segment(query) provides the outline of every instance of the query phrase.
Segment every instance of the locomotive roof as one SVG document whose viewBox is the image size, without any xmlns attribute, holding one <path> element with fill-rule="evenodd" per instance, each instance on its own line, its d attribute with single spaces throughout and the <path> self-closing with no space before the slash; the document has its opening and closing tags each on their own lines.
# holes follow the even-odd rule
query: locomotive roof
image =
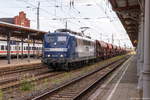
<svg viewBox="0 0 150 100">
<path fill-rule="evenodd" d="M 94 42 L 94 40 L 86 37 L 73 34 L 72 34 L 69 32 L 56 32 L 52 33 L 48 33 L 51 34 L 67 34 L 65 35 L 69 34 L 68 35 L 76 37 L 76 38 L 89 41 Z"/>
<path fill-rule="evenodd" d="M 94 42 L 95 40 L 82 36 L 71 34 L 69 34 L 76 37 L 76 38 L 85 40 L 89 41 Z"/>
<path fill-rule="evenodd" d="M 69 32 L 69 33 L 81 36 L 84 34 L 80 32 L 76 32 L 69 29 L 58 29 L 54 32 Z"/>
</svg>

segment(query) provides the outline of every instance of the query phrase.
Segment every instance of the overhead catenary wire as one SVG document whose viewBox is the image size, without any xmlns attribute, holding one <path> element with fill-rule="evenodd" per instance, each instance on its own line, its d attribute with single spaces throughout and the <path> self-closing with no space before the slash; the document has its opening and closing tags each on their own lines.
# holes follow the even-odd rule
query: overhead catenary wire
<svg viewBox="0 0 150 100">
<path fill-rule="evenodd" d="M 24 0 L 22 0 L 23 2 L 33 7 L 37 8 L 37 6 L 32 4 L 33 3 L 30 3 Z M 51 15 L 54 16 L 53 14 L 46 10 L 42 8 L 39 8 L 46 13 Z"/>
<path fill-rule="evenodd" d="M 36 6 L 32 4 L 25 1 L 27 3 L 31 5 L 32 6 L 36 7 Z M 43 10 L 47 12 L 48 13 L 50 12 L 48 12 L 44 9 L 40 8 Z M 74 23 L 73 21 L 69 20 L 69 22 Z M 55 1 L 53 0 L 55 2 L 57 1 L 55 0 Z M 74 9 L 75 9 L 75 8 L 74 7 Z M 55 15 L 56 17 L 56 14 Z M 77 25 L 77 24 L 76 23 L 76 25 Z"/>
<path fill-rule="evenodd" d="M 78 19 L 80 18 L 75 18 L 71 15 L 70 14 L 70 13 L 67 15 L 72 16 L 70 19 L 72 18 L 73 19 Z M 74 9 L 78 12 L 80 12 L 75 8 L 76 7 L 71 8 L 74 10 Z M 71 20 L 68 21 L 73 22 Z M 78 15 L 79 14 L 81 13 L 78 13 Z M 86 26 L 85 23 L 84 25 Z M 80 19 L 82 19 L 81 17 Z M 66 17 L 66 19 L 67 19 L 67 18 Z M 69 18 L 68 17 L 68 19 L 69 19 Z"/>
<path fill-rule="evenodd" d="M 44 13 L 39 17 L 45 17 L 41 20 L 46 21 L 46 20 L 48 21 L 47 23 L 51 28 L 53 23 L 53 22 L 55 23 L 55 21 L 53 21 L 49 22 L 49 20 L 52 20 L 52 18 L 59 18 L 59 16 L 63 15 L 65 16 L 61 19 L 63 20 L 58 20 L 57 23 L 61 22 L 59 23 L 62 25 L 58 26 L 59 27 L 64 26 L 65 22 L 68 21 L 68 27 L 72 28 L 72 29 L 76 28 L 75 29 L 85 26 L 87 26 L 91 27 L 91 30 L 93 30 L 98 33 L 99 33 L 99 30 L 101 30 L 101 26 L 98 25 L 98 22 L 94 22 L 102 19 L 100 17 L 99 19 L 95 17 L 96 18 L 89 17 L 83 16 L 83 14 L 84 12 L 79 8 L 77 7 L 83 7 L 83 6 L 87 7 L 87 4 L 83 3 L 76 3 L 76 0 L 70 0 L 66 1 L 62 0 L 37 0 L 41 2 L 42 2 L 41 9 L 40 7 L 41 13 Z M 117 21 L 115 17 L 117 17 L 114 15 L 110 13 L 114 13 L 109 9 L 110 7 L 110 6 L 107 1 L 107 4 L 105 4 L 103 8 L 105 9 L 104 12 L 106 16 L 105 18 L 107 18 L 111 21 L 113 21 L 110 23 L 115 24 L 113 23 L 115 20 Z M 37 6 L 33 4 L 33 0 L 32 2 L 28 0 L 21 0 L 30 6 L 34 8 L 38 7 Z M 71 8 L 70 10 L 70 6 L 66 4 L 69 4 L 69 1 L 73 1 L 73 5 L 72 3 Z M 101 8 L 100 7 L 99 3 L 95 3 L 97 6 L 97 7 Z M 55 24 L 54 23 L 54 28 L 56 25 L 56 29 L 57 28 L 57 24 Z M 90 7 L 94 5 L 92 4 L 91 4 Z M 52 7 L 52 9 L 50 8 L 48 7 Z M 45 3 L 46 5 L 42 4 Z M 47 14 L 49 16 L 46 16 Z M 116 31 L 118 31 L 117 28 Z M 104 1 L 106 2 L 106 0 Z M 80 17 L 78 17 L 79 15 Z M 81 17 L 82 15 L 83 17 Z M 46 12 L 46 15 L 45 14 Z M 95 23 L 97 24 L 94 24 Z"/>
</svg>

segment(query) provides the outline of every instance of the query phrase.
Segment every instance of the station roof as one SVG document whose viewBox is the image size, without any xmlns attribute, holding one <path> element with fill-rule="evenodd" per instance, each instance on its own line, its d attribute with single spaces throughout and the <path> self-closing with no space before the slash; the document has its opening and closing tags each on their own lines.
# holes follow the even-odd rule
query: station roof
<svg viewBox="0 0 150 100">
<path fill-rule="evenodd" d="M 22 38 L 27 38 L 28 34 L 30 34 L 31 39 L 43 40 L 42 39 L 43 36 L 46 32 L 47 34 L 47 32 L 39 30 L 33 29 L 27 27 L 19 26 L 21 25 L 16 25 L 4 22 L 0 22 L 0 34 L 4 36 L 7 36 L 7 33 L 10 32 L 11 32 L 11 36 L 14 37 L 18 37 L 19 38 L 24 37 Z"/>
<path fill-rule="evenodd" d="M 140 0 L 109 0 L 111 4 L 113 9 L 116 13 L 121 21 L 129 36 L 132 42 L 133 46 L 135 46 L 136 48 L 138 39 L 138 33 L 140 18 L 141 11 Z"/>
</svg>

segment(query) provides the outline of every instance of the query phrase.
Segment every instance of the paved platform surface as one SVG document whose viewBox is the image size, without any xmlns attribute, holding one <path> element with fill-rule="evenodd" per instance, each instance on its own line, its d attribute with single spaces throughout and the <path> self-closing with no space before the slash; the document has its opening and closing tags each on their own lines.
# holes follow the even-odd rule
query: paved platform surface
<svg viewBox="0 0 150 100">
<path fill-rule="evenodd" d="M 96 90 L 94 94 L 89 97 L 89 100 L 140 100 L 139 98 L 139 94 L 137 90 L 137 85 L 138 81 L 136 65 L 136 60 L 135 56 L 133 56 L 127 61 L 110 76 L 112 77 L 108 78 L 108 79 L 100 88 Z"/>
<path fill-rule="evenodd" d="M 11 59 L 10 63 L 11 61 L 11 64 L 8 64 L 8 61 L 5 59 L 6 60 L 0 59 L 0 69 L 8 67 L 20 66 L 23 65 L 36 64 L 41 63 L 41 59 L 36 59 L 30 58 L 30 63 L 27 58 L 22 59 L 24 60 L 18 59 L 18 60 L 14 58 L 15 59 Z"/>
</svg>

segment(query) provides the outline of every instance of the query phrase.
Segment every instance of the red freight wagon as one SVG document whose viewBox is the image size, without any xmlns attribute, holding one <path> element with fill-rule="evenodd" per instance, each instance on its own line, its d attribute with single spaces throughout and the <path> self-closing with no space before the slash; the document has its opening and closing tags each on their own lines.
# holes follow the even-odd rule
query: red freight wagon
<svg viewBox="0 0 150 100">
<path fill-rule="evenodd" d="M 105 42 L 96 40 L 96 55 L 98 59 L 103 59 L 107 56 L 106 55 L 107 49 L 106 51 L 107 47 L 107 44 Z"/>
<path fill-rule="evenodd" d="M 117 46 L 115 45 L 113 45 L 112 56 L 115 56 L 117 53 Z"/>
<path fill-rule="evenodd" d="M 119 45 L 117 48 L 117 55 L 121 54 L 121 47 Z"/>
<path fill-rule="evenodd" d="M 112 51 L 113 47 L 112 44 L 107 43 L 107 55 L 108 59 L 110 57 L 112 57 Z"/>
</svg>

